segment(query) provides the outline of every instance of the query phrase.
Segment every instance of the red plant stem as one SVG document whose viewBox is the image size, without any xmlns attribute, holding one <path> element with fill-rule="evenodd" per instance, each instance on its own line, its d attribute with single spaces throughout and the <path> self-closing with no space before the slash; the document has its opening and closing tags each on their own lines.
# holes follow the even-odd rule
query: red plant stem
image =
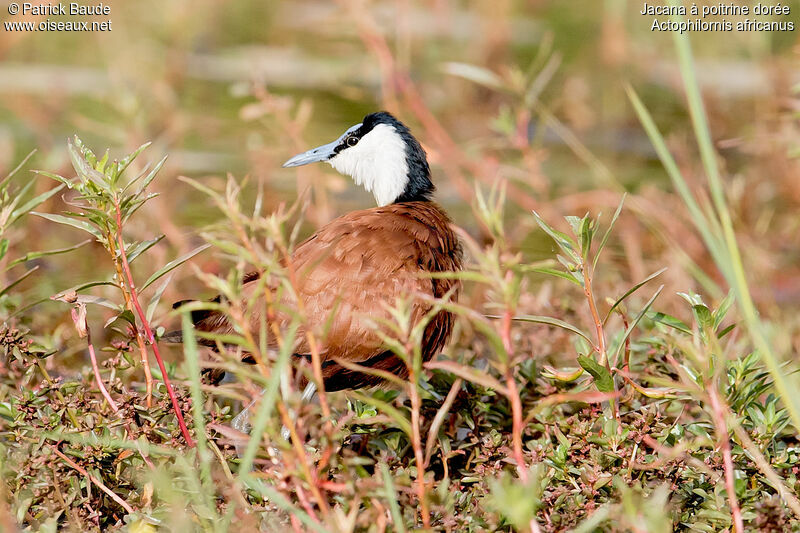
<svg viewBox="0 0 800 533">
<path fill-rule="evenodd" d="M 517 464 L 518 473 L 520 478 L 523 483 L 527 483 L 528 477 L 527 465 L 524 458 L 522 442 L 523 419 L 522 410 L 522 405 L 517 385 L 510 369 L 506 376 L 506 384 L 508 391 L 508 398 L 511 404 L 512 412 L 512 440 L 514 459 Z"/>
<path fill-rule="evenodd" d="M 117 234 L 120 251 L 120 255 L 133 303 L 152 348 L 157 362 L 162 375 L 163 380 L 172 404 L 182 434 L 186 442 L 189 447 L 194 447 L 195 444 L 186 426 L 183 414 L 175 394 L 162 358 L 153 332 L 139 302 L 137 292 L 125 251 L 121 228 L 122 228 L 121 213 L 119 204 L 115 202 L 117 227 L 118 229 Z"/>
<path fill-rule="evenodd" d="M 129 514 L 134 514 L 135 512 L 132 507 L 97 478 L 91 474 L 64 454 L 54 447 L 52 447 L 53 452 L 63 460 L 71 467 L 89 479 L 93 483 L 98 486 L 101 490 L 107 494 Z"/>
<path fill-rule="evenodd" d="M 509 358 L 511 358 L 513 351 L 513 347 L 511 339 L 511 325 L 513 317 L 513 313 L 509 310 L 506 310 L 502 316 L 501 329 L 501 338 L 505 349 L 507 353 Z"/>
<path fill-rule="evenodd" d="M 588 264 L 588 260 L 584 260 L 582 264 L 582 269 L 584 277 L 584 291 L 590 310 L 595 326 L 598 346 L 597 347 L 600 357 L 600 364 L 603 364 L 612 376 L 612 382 L 615 395 L 618 388 L 611 369 L 611 363 L 608 359 L 603 323 L 600 317 L 596 306 L 592 288 L 592 277 L 593 273 Z M 620 436 L 623 430 L 620 421 L 619 411 L 616 400 L 611 398 L 610 402 L 612 411 L 617 427 L 617 432 Z"/>
<path fill-rule="evenodd" d="M 315 472 L 311 467 L 312 462 L 305 450 L 303 441 L 301 440 L 297 430 L 297 426 L 295 422 L 289 414 L 284 403 L 279 401 L 277 404 L 277 408 L 284 426 L 289 430 L 291 444 L 299 461 L 299 468 L 306 476 L 312 495 L 316 501 L 324 519 L 328 518 L 330 514 L 330 510 L 327 499 L 323 497 L 322 493 L 319 486 L 319 480 Z M 315 514 L 309 514 L 314 518 Z"/>
<path fill-rule="evenodd" d="M 300 484 L 298 484 L 295 489 L 297 497 L 305 511 L 314 522 L 319 523 L 319 521 L 313 508 L 305 493 L 305 492 Z"/>
<path fill-rule="evenodd" d="M 109 404 L 115 413 L 119 412 L 118 406 L 110 395 L 103 382 L 101 376 L 93 344 L 92 344 L 90 331 L 87 322 L 86 329 L 87 341 L 90 358 L 94 373 L 95 378 L 101 393 Z"/>
<path fill-rule="evenodd" d="M 421 399 L 417 388 L 418 384 L 416 373 L 410 367 L 409 378 L 409 393 L 412 407 L 411 412 L 412 445 L 413 447 L 417 469 L 416 482 L 416 489 L 420 507 L 420 512 L 425 530 L 430 529 L 430 511 L 428 503 L 425 497 L 426 490 L 424 477 L 425 469 L 424 455 L 422 450 L 420 424 L 420 419 Z"/>
<path fill-rule="evenodd" d="M 152 400 L 153 380 L 150 366 L 148 358 L 148 352 L 141 332 L 134 326 L 133 330 L 140 350 L 140 356 L 143 366 L 145 376 L 146 396 L 146 405 L 149 409 L 152 405 Z"/>
<path fill-rule="evenodd" d="M 142 334 L 134 323 L 132 326 L 133 333 L 136 338 L 140 351 L 140 355 L 145 376 L 146 390 L 146 403 L 148 409 L 152 406 L 152 397 L 153 381 L 148 358 L 148 352 Z M 119 286 L 125 300 L 127 309 L 134 313 L 131 298 L 125 287 L 124 277 L 120 263 L 117 257 L 114 242 L 114 237 L 109 229 L 107 237 L 114 260 L 115 267 L 119 281 Z M 121 233 L 121 228 L 117 228 L 117 234 Z"/>
<path fill-rule="evenodd" d="M 726 488 L 728 494 L 735 533 L 743 533 L 744 529 L 743 520 L 735 491 L 734 474 L 734 470 L 727 426 L 724 413 L 715 385 L 711 383 L 706 387 L 709 391 L 709 399 L 713 412 L 720 446 L 722 450 L 725 476 Z"/>
<path fill-rule="evenodd" d="M 514 459 L 517 464 L 518 473 L 521 480 L 526 483 L 528 479 L 528 473 L 523 451 L 522 441 L 523 421 L 522 404 L 518 388 L 513 375 L 513 367 L 509 364 L 505 374 L 506 380 L 507 396 L 511 405 L 512 413 L 512 443 Z M 508 308 L 503 315 L 501 326 L 501 339 L 510 359 L 512 358 L 513 350 L 511 335 L 512 311 Z"/>
<path fill-rule="evenodd" d="M 290 515 L 290 520 L 292 527 L 295 532 L 296 533 L 302 533 L 301 524 L 298 518 L 294 515 Z"/>
<path fill-rule="evenodd" d="M 626 373 L 629 372 L 630 355 L 631 351 L 631 346 L 630 335 L 625 338 L 623 371 Z M 624 330 L 627 331 L 629 324 L 627 318 L 623 312 L 619 311 L 623 324 Z"/>
<path fill-rule="evenodd" d="M 608 366 L 606 347 L 602 322 L 595 304 L 592 288 L 592 272 L 584 265 L 583 273 L 585 282 L 584 285 L 584 291 L 591 312 L 595 327 L 601 364 Z"/>
</svg>

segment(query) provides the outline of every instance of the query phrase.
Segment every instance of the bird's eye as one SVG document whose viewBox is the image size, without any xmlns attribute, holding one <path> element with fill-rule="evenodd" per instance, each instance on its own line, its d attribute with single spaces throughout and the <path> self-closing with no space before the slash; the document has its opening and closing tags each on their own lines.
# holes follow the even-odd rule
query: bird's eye
<svg viewBox="0 0 800 533">
<path fill-rule="evenodd" d="M 358 142 L 359 141 L 358 137 L 352 136 L 350 136 L 346 138 L 345 142 L 348 147 L 350 147 L 355 146 Z"/>
</svg>

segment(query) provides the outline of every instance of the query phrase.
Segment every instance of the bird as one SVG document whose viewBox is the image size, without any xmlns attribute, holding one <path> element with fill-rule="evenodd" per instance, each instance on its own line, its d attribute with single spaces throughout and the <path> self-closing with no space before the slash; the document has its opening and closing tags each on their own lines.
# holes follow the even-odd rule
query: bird
<svg viewBox="0 0 800 533">
<path fill-rule="evenodd" d="M 293 295 L 282 295 L 281 309 L 303 308 L 306 322 L 298 328 L 292 350 L 295 358 L 310 360 L 312 349 L 306 333 L 311 330 L 318 345 L 324 388 L 330 392 L 378 385 L 386 381 L 377 374 L 358 371 L 340 363 L 345 362 L 390 373 L 402 379 L 408 376 L 407 363 L 389 348 L 375 329 L 375 323 L 393 318 L 390 311 L 402 298 L 410 302 L 411 328 L 431 312 L 436 298 L 457 301 L 461 286 L 458 276 L 430 276 L 436 273 L 457 273 L 462 269 L 463 255 L 461 245 L 446 211 L 432 199 L 435 190 L 426 153 L 409 128 L 387 111 L 367 115 L 332 142 L 296 155 L 285 162 L 282 167 L 295 167 L 324 161 L 374 195 L 376 206 L 347 213 L 327 223 L 296 247 L 288 259 L 297 275 Z M 423 361 L 428 361 L 444 348 L 452 333 L 456 317 L 450 310 L 440 309 L 424 328 L 420 349 Z M 221 311 L 194 311 L 191 316 L 196 331 L 220 334 L 232 333 L 235 329 L 227 316 Z M 264 288 L 259 283 L 259 274 L 254 272 L 243 278 L 243 294 L 246 299 Z M 266 295 L 261 295 L 251 322 L 251 331 L 258 332 L 261 319 L 267 308 Z M 292 313 L 278 310 L 271 317 L 282 329 L 292 321 Z M 173 342 L 182 340 L 180 332 L 166 334 Z M 192 300 L 184 300 L 173 305 L 178 307 Z"/>
</svg>

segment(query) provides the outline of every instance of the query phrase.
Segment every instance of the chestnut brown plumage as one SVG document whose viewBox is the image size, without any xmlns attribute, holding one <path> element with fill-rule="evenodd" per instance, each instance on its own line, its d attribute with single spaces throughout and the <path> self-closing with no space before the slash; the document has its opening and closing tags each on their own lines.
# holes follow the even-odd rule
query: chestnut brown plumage
<svg viewBox="0 0 800 533">
<path fill-rule="evenodd" d="M 310 329 L 319 345 L 325 389 L 332 391 L 378 384 L 382 379 L 372 375 L 347 369 L 336 361 L 342 360 L 406 377 L 406 364 L 386 347 L 373 328 L 381 319 L 392 320 L 389 310 L 400 298 L 411 301 L 412 327 L 431 311 L 432 298 L 458 298 L 458 280 L 432 277 L 426 274 L 440 272 L 455 272 L 461 269 L 461 248 L 445 211 L 429 199 L 433 189 L 424 151 L 403 125 L 386 112 L 368 116 L 333 143 L 299 155 L 287 162 L 286 167 L 322 160 L 347 173 L 374 193 L 380 206 L 349 213 L 330 222 L 298 246 L 289 260 L 297 276 L 293 294 L 282 298 L 269 318 L 282 328 L 292 321 L 291 309 L 304 309 L 306 321 L 295 336 L 294 354 L 299 358 L 310 358 L 311 350 L 305 333 Z M 427 361 L 444 347 L 452 332 L 454 317 L 449 311 L 439 311 L 426 326 L 421 345 L 422 358 Z M 232 332 L 232 326 L 224 314 L 217 312 L 203 312 L 195 315 L 195 328 L 200 331 L 224 334 Z M 262 295 L 251 318 L 251 331 L 257 332 L 268 303 Z M 255 274 L 245 278 L 244 294 L 246 298 L 257 290 L 265 290 Z M 358 162 L 335 160 L 357 145 L 363 148 L 350 154 L 349 158 L 362 157 Z M 386 165 L 392 172 L 369 166 Z M 379 180 L 396 180 L 401 183 L 384 183 Z"/>
</svg>

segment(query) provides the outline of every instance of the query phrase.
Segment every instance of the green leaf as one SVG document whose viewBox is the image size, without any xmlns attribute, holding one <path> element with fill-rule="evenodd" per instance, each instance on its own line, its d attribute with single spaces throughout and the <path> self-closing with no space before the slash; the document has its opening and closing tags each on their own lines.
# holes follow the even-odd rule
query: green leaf
<svg viewBox="0 0 800 533">
<path fill-rule="evenodd" d="M 392 478 L 387 465 L 385 461 L 380 461 L 379 465 L 384 484 L 385 495 L 389 504 L 390 511 L 395 531 L 398 533 L 405 533 L 406 531 L 402 513 L 401 512 L 398 502 L 398 497 L 395 491 Z"/>
<path fill-rule="evenodd" d="M 583 370 L 580 368 L 569 368 L 557 369 L 547 365 L 543 366 L 541 375 L 549 379 L 555 379 L 562 382 L 572 382 L 578 379 L 583 374 Z"/>
<path fill-rule="evenodd" d="M 658 276 L 668 269 L 666 267 L 657 271 L 635 285 L 619 298 L 615 302 L 611 307 L 603 320 L 603 325 L 607 322 L 611 315 L 614 310 L 628 297 L 644 285 Z"/>
<path fill-rule="evenodd" d="M 141 154 L 141 152 L 150 146 L 152 142 L 147 142 L 126 157 L 119 161 L 118 166 L 116 171 L 118 175 L 125 171 L 130 164 Z"/>
<path fill-rule="evenodd" d="M 73 189 L 75 184 L 73 179 L 66 178 L 62 176 L 49 172 L 41 170 L 34 170 L 33 173 L 44 176 L 59 182 L 68 187 L 69 189 Z"/>
<path fill-rule="evenodd" d="M 436 361 L 430 361 L 425 364 L 425 368 L 442 370 L 453 374 L 463 379 L 488 389 L 492 389 L 505 395 L 508 394 L 508 389 L 487 372 L 470 366 L 462 365 L 455 361 L 441 360 Z"/>
<path fill-rule="evenodd" d="M 620 202 L 612 218 L 606 231 L 601 240 L 595 255 L 593 263 L 593 270 L 595 269 L 601 253 L 608 240 L 610 235 L 617 220 L 621 212 L 627 193 L 624 193 L 622 197 Z"/>
<path fill-rule="evenodd" d="M 133 313 L 127 309 L 112 317 L 104 324 L 104 328 L 106 328 L 110 325 L 117 320 L 123 320 L 130 324 L 134 326 L 136 325 L 135 319 Z"/>
<path fill-rule="evenodd" d="M 140 255 L 162 240 L 165 236 L 163 234 L 153 239 L 149 240 L 131 244 L 126 248 L 126 252 L 127 258 L 129 263 L 131 263 Z"/>
<path fill-rule="evenodd" d="M 512 318 L 512 320 L 544 324 L 560 328 L 576 334 L 587 340 L 591 346 L 594 346 L 594 341 L 585 333 L 578 328 L 566 322 L 552 317 L 531 315 L 520 315 Z"/>
<path fill-rule="evenodd" d="M 107 148 L 103 156 L 103 157 L 94 164 L 95 169 L 99 171 L 100 172 L 104 172 L 105 168 L 106 165 L 109 159 L 109 151 Z"/>
<path fill-rule="evenodd" d="M 713 326 L 715 330 L 718 329 L 724 319 L 732 304 L 734 300 L 734 295 L 733 290 L 730 290 L 724 299 L 720 303 L 718 307 L 713 313 Z"/>
<path fill-rule="evenodd" d="M 89 233 L 96 237 L 97 239 L 102 241 L 103 238 L 99 230 L 87 222 L 64 216 L 55 214 L 46 213 L 32 212 L 35 215 L 61 224 L 68 225 Z"/>
<path fill-rule="evenodd" d="M 399 428 L 411 438 L 412 432 L 412 427 L 407 417 L 390 403 L 362 393 L 350 390 L 347 395 L 369 405 L 373 405 L 380 411 L 381 411 L 396 423 Z"/>
<path fill-rule="evenodd" d="M 110 195 L 111 191 L 109 184 L 105 175 L 95 169 L 93 165 L 96 163 L 96 159 L 93 155 L 90 150 L 84 148 L 77 136 L 68 142 L 69 153 L 74 168 L 78 175 L 87 181 L 92 183 L 100 189 Z"/>
<path fill-rule="evenodd" d="M 649 318 L 654 321 L 662 324 L 687 334 L 691 336 L 692 331 L 689 326 L 679 319 L 670 315 L 660 312 L 655 312 L 649 315 Z"/>
<path fill-rule="evenodd" d="M 674 186 L 680 195 L 689 212 L 695 226 L 702 236 L 717 264 L 727 276 L 729 269 L 726 262 L 728 256 L 724 241 L 719 237 L 721 230 L 719 223 L 716 219 L 708 219 L 695 198 L 688 184 L 669 150 L 663 137 L 649 112 L 631 87 L 627 86 L 626 91 L 635 110 Z"/>
<path fill-rule="evenodd" d="M 211 246 L 210 244 L 205 244 L 170 262 L 160 269 L 149 278 L 140 289 L 140 292 L 145 290 L 149 286 L 163 276 L 181 265 L 193 257 Z"/>
<path fill-rule="evenodd" d="M 713 319 L 710 311 L 707 306 L 700 304 L 692 306 L 693 313 L 698 324 L 703 330 L 710 329 L 713 325 Z"/>
<path fill-rule="evenodd" d="M 116 311 L 121 311 L 121 306 L 108 299 L 92 295 L 78 295 L 76 301 L 79 303 L 99 305 Z"/>
<path fill-rule="evenodd" d="M 15 260 L 8 265 L 7 270 L 18 264 L 42 257 L 47 256 L 56 255 L 69 252 L 77 249 L 91 242 L 93 242 L 90 238 L 75 245 L 68 247 L 54 250 L 30 252 L 26 254 L 26 255 Z M 0 254 L 0 258 L 2 258 L 2 254 Z"/>
<path fill-rule="evenodd" d="M 565 218 L 570 225 L 573 232 L 580 243 L 581 257 L 586 258 L 590 248 L 593 234 L 593 222 L 587 213 L 584 217 L 570 216 L 566 216 Z"/>
<path fill-rule="evenodd" d="M 564 253 L 566 253 L 576 263 L 580 263 L 581 259 L 576 250 L 578 245 L 567 235 L 551 227 L 547 222 L 542 219 L 536 211 L 532 211 L 533 214 L 538 224 L 547 234 L 551 236 Z"/>
<path fill-rule="evenodd" d="M 147 169 L 127 184 L 123 190 L 123 192 L 126 190 L 144 176 L 144 179 L 141 184 L 132 195 L 133 198 L 137 198 L 140 196 L 153 180 L 164 164 L 167 159 L 166 155 L 151 169 L 147 173 Z"/>
<path fill-rule="evenodd" d="M 678 292 L 677 294 L 687 301 L 691 306 L 700 305 L 704 305 L 702 297 L 698 294 L 694 293 L 688 293 Z"/>
<path fill-rule="evenodd" d="M 581 232 L 581 226 L 583 219 L 580 217 L 570 215 L 564 217 L 570 226 L 573 232 L 577 236 L 579 236 Z"/>
<path fill-rule="evenodd" d="M 545 274 L 565 279 L 579 286 L 582 286 L 581 282 L 573 275 L 569 272 L 547 267 L 540 267 L 536 268 L 530 269 L 530 271 L 538 273 Z"/>
<path fill-rule="evenodd" d="M 35 148 L 8 174 L 4 178 L 0 179 L 0 187 L 4 184 L 16 174 L 30 159 L 36 152 Z"/>
<path fill-rule="evenodd" d="M 9 219 L 9 225 L 14 223 L 18 219 L 57 193 L 64 188 L 64 185 L 60 185 L 43 193 L 31 199 L 13 211 Z"/>
<path fill-rule="evenodd" d="M 632 322 L 630 323 L 623 336 L 620 340 L 610 361 L 617 361 L 620 352 L 626 340 L 631 334 L 633 330 L 652 305 L 663 289 L 665 285 L 661 285 L 652 296 Z"/>
<path fill-rule="evenodd" d="M 140 208 L 149 200 L 158 196 L 158 193 L 151 193 L 144 197 L 133 200 L 123 207 L 124 214 L 122 218 L 123 224 Z M 128 198 L 134 198 L 129 196 Z"/>
<path fill-rule="evenodd" d="M 593 376 L 597 388 L 602 392 L 614 392 L 614 384 L 613 379 L 607 368 L 591 358 L 580 354 L 578 357 L 578 362 L 583 369 Z"/>
<path fill-rule="evenodd" d="M 0 289 L 0 296 L 2 296 L 13 288 L 20 283 L 34 272 L 39 269 L 39 266 L 37 265 L 26 272 L 18 278 L 2 289 Z"/>
<path fill-rule="evenodd" d="M 119 287 L 118 284 L 111 281 L 90 281 L 77 285 L 65 290 L 58 293 L 55 298 L 57 299 L 62 296 L 71 292 L 79 292 L 86 289 L 97 286 L 104 286 Z"/>
<path fill-rule="evenodd" d="M 353 372 L 358 372 L 378 377 L 383 379 L 388 383 L 392 383 L 400 387 L 404 386 L 407 382 L 391 372 L 361 365 L 336 357 L 327 360 L 334 361 L 344 368 Z"/>
<path fill-rule="evenodd" d="M 733 323 L 719 331 L 717 335 L 719 339 L 722 339 L 736 327 L 736 323 Z"/>
<path fill-rule="evenodd" d="M 581 253 L 583 258 L 588 258 L 594 236 L 595 225 L 593 220 L 592 220 L 587 213 L 581 221 L 578 232 L 579 239 L 581 244 Z"/>
<path fill-rule="evenodd" d="M 7 252 L 9 246 L 9 242 L 8 239 L 0 239 L 0 261 L 4 257 Z"/>
<path fill-rule="evenodd" d="M 583 287 L 585 282 L 585 280 L 578 263 L 570 262 L 570 260 L 562 255 L 558 254 L 556 257 L 557 261 L 562 264 L 566 271 L 573 275 L 579 282 L 580 286 Z"/>
<path fill-rule="evenodd" d="M 22 188 L 22 189 L 14 192 L 12 201 L 6 207 L 5 205 L 4 211 L 10 211 L 14 212 L 17 206 L 27 194 L 29 190 L 31 190 L 35 184 L 35 180 L 29 180 Z M 9 221 L 11 217 L 9 214 Z"/>
<path fill-rule="evenodd" d="M 490 490 L 488 501 L 489 505 L 495 510 L 509 523 L 514 526 L 513 530 L 520 531 L 532 531 L 531 522 L 537 522 L 536 512 L 542 505 L 541 499 L 543 488 L 541 481 L 545 468 L 540 464 L 535 467 L 529 478 L 525 484 L 508 472 L 504 472 L 498 479 L 489 478 L 488 483 Z M 527 468 L 524 464 L 519 468 Z"/>
<path fill-rule="evenodd" d="M 153 315 L 158 304 L 162 296 L 164 291 L 171 281 L 173 275 L 169 275 L 156 287 L 155 292 L 153 296 L 150 301 L 146 310 L 146 320 L 151 323 Z"/>
<path fill-rule="evenodd" d="M 306 527 L 306 531 L 314 531 L 318 533 L 329 533 L 330 530 L 321 525 L 317 519 L 312 519 L 307 512 L 301 508 L 294 505 L 276 488 L 266 483 L 263 479 L 257 478 L 249 474 L 244 476 L 240 475 L 242 479 L 242 483 L 252 490 L 257 492 L 265 500 L 281 509 L 289 515 L 294 516 Z"/>
</svg>

